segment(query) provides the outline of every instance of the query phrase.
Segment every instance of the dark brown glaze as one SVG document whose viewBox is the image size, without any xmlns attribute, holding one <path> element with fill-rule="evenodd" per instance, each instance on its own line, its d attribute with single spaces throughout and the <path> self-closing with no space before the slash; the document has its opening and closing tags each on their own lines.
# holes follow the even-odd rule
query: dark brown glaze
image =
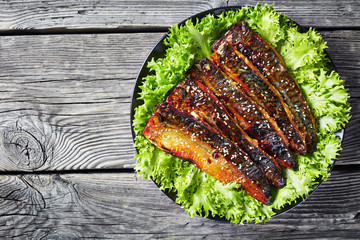
<svg viewBox="0 0 360 240">
<path fill-rule="evenodd" d="M 259 105 L 267 111 L 275 120 L 280 128 L 284 133 L 289 143 L 290 147 L 298 153 L 302 155 L 306 154 L 305 140 L 305 136 L 301 137 L 300 131 L 297 129 L 296 124 L 292 121 L 293 117 L 288 107 L 284 102 L 279 93 L 267 80 L 251 62 L 241 53 L 228 43 L 224 41 L 217 49 L 211 57 L 213 61 L 217 64 L 224 73 L 239 83 L 244 91 Z"/>
<path fill-rule="evenodd" d="M 254 162 L 256 162 L 263 171 L 270 184 L 278 188 L 284 187 L 285 183 L 281 170 L 276 160 L 263 151 L 258 145 L 257 141 L 249 137 L 233 120 L 228 113 L 225 108 L 211 91 L 198 81 L 194 81 L 190 76 L 178 84 L 168 97 L 166 101 L 170 105 L 206 122 L 213 128 L 232 141 L 239 147 L 245 151 Z"/>
<path fill-rule="evenodd" d="M 203 171 L 214 177 L 221 182 L 228 183 L 235 181 L 250 195 L 264 204 L 268 204 L 271 198 L 271 188 L 263 173 L 251 159 L 240 149 L 230 141 L 222 136 L 207 124 L 171 106 L 167 103 L 163 103 L 158 105 L 149 120 L 143 132 L 144 136 L 157 147 L 177 157 L 188 160 Z"/>
<path fill-rule="evenodd" d="M 281 97 L 288 106 L 294 118 L 293 119 L 301 135 L 305 137 L 307 153 L 313 151 L 317 140 L 316 135 L 316 131 L 314 118 L 304 97 L 297 82 L 289 72 L 284 64 L 282 59 L 274 48 L 260 36 L 247 26 L 245 22 L 241 21 L 231 27 L 229 31 L 224 36 L 214 43 L 213 49 L 216 49 L 225 41 L 229 43 L 248 58 L 280 93 Z"/>
<path fill-rule="evenodd" d="M 188 72 L 196 81 L 199 81 L 213 92 L 216 97 L 221 101 L 236 122 L 249 136 L 258 140 L 260 147 L 266 152 L 273 157 L 283 166 L 293 170 L 296 165 L 292 153 L 286 145 L 284 141 L 285 137 L 283 133 L 276 124 L 275 120 L 270 117 L 268 113 L 254 102 L 241 88 L 237 86 L 237 83 L 224 75 L 210 59 L 203 58 Z"/>
</svg>

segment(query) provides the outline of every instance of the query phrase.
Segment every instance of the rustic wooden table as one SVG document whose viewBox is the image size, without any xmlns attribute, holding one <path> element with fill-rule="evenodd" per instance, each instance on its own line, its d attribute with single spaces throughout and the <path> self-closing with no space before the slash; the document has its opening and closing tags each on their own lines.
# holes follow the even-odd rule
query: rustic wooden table
<svg viewBox="0 0 360 240">
<path fill-rule="evenodd" d="M 239 225 L 198 217 L 191 218 L 176 204 L 161 192 L 153 182 L 144 180 L 134 173 L 134 150 L 130 127 L 130 105 L 132 92 L 137 74 L 144 60 L 154 45 L 169 27 L 196 13 L 213 8 L 228 5 L 253 5 L 267 1 L 130 1 L 62 1 L 58 0 L 46 1 L 0 1 L 0 8 L 0 172 L 0 238 L 31 239 L 71 239 L 84 238 L 115 239 L 161 238 L 184 239 L 224 239 L 231 238 L 262 239 L 359 238 L 360 234 L 360 79 L 360 2 L 356 0 L 277 1 L 274 8 L 305 27 L 315 27 L 328 43 L 328 51 L 351 94 L 352 118 L 347 126 L 342 150 L 330 178 L 305 202 L 287 213 L 274 218 L 265 224 L 253 224 Z"/>
</svg>

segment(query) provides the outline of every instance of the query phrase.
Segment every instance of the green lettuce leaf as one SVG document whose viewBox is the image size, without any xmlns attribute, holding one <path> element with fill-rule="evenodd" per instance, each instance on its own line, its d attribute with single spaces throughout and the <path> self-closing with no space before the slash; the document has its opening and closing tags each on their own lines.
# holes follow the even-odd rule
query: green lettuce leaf
<svg viewBox="0 0 360 240">
<path fill-rule="evenodd" d="M 339 138 L 333 133 L 341 129 L 349 119 L 350 106 L 348 102 L 349 95 L 343 85 L 338 73 L 331 71 L 328 67 L 329 61 L 324 51 L 326 44 L 318 33 L 313 28 L 303 33 L 298 26 L 286 17 L 274 11 L 272 6 L 258 4 L 254 7 L 244 7 L 237 11 L 230 11 L 217 16 L 209 15 L 195 22 L 187 21 L 184 26 L 176 25 L 170 29 L 170 33 L 163 42 L 168 46 L 164 58 L 150 61 L 147 67 L 151 70 L 151 74 L 144 78 L 140 98 L 144 102 L 135 111 L 133 124 L 135 135 L 135 144 L 139 152 L 136 156 L 136 171 L 146 179 L 154 179 L 161 189 L 171 192 L 176 194 L 176 200 L 190 216 L 199 215 L 206 217 L 211 216 L 217 216 L 225 218 L 234 223 L 243 223 L 251 221 L 264 222 L 270 219 L 277 211 L 301 198 L 306 198 L 315 186 L 322 180 L 326 180 L 329 175 L 329 167 L 337 156 L 341 148 Z M 194 165 L 161 151 L 155 147 L 142 136 L 142 132 L 156 105 L 164 100 L 169 91 L 180 81 L 184 78 L 187 70 L 198 60 L 204 57 L 209 57 L 211 44 L 227 31 L 232 24 L 244 19 L 248 24 L 252 28 L 275 47 L 282 57 L 293 76 L 297 79 L 314 115 L 316 122 L 318 141 L 315 151 L 305 156 L 296 156 L 298 167 L 297 171 L 283 170 L 286 177 L 286 186 L 281 189 L 272 189 L 273 199 L 269 205 L 264 205 L 250 196 L 235 183 L 224 184 L 196 168 Z"/>
</svg>

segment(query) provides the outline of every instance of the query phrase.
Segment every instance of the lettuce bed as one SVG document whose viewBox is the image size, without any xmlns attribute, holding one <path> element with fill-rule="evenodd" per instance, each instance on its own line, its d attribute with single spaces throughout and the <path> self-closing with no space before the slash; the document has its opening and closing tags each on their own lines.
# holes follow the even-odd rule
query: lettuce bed
<svg viewBox="0 0 360 240">
<path fill-rule="evenodd" d="M 164 58 L 152 60 L 147 64 L 152 73 L 145 77 L 141 89 L 140 98 L 144 103 L 135 109 L 133 125 L 135 136 L 135 144 L 140 153 L 136 155 L 137 162 L 136 171 L 146 179 L 154 178 L 160 188 L 176 194 L 176 202 L 180 204 L 190 216 L 199 215 L 206 217 L 210 215 L 215 215 L 225 218 L 234 223 L 242 223 L 251 221 L 264 222 L 268 220 L 275 214 L 276 210 L 281 210 L 286 204 L 290 204 L 300 197 L 304 198 L 308 196 L 314 185 L 318 183 L 319 179 L 327 180 L 329 167 L 341 148 L 339 138 L 332 133 L 342 129 L 349 118 L 350 107 L 347 100 L 349 96 L 343 85 L 343 81 L 336 72 L 330 70 L 328 66 L 329 60 L 324 52 L 326 44 L 321 37 L 313 28 L 302 34 L 297 26 L 286 17 L 275 11 L 272 6 L 264 5 L 257 5 L 253 7 L 244 7 L 237 11 L 230 11 L 217 16 L 208 15 L 194 24 L 189 19 L 184 26 L 175 26 L 170 29 L 171 32 L 165 40 L 165 45 L 168 47 Z M 203 57 L 208 57 L 212 43 L 227 31 L 231 25 L 241 20 L 245 20 L 248 24 L 252 28 L 275 47 L 283 58 L 287 66 L 300 85 L 307 99 L 316 120 L 317 134 L 319 140 L 315 151 L 305 156 L 295 155 L 298 166 L 297 171 L 283 170 L 286 180 L 286 186 L 282 189 L 272 189 L 273 199 L 269 205 L 265 205 L 252 198 L 243 190 L 237 190 L 238 185 L 234 183 L 225 185 L 198 169 L 193 165 L 159 150 L 142 136 L 142 132 L 156 105 L 164 100 L 168 92 L 180 81 L 185 77 L 185 73 L 195 62 Z"/>
</svg>

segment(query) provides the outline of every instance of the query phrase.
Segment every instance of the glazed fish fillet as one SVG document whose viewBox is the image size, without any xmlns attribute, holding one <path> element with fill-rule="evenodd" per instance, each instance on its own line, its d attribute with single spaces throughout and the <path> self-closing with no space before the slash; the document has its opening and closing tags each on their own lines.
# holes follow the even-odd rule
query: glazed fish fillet
<svg viewBox="0 0 360 240">
<path fill-rule="evenodd" d="M 299 154 L 304 155 L 306 152 L 305 142 L 301 139 L 300 134 L 301 134 L 295 123 L 291 121 L 294 118 L 288 107 L 284 102 L 276 88 L 270 84 L 267 80 L 251 62 L 246 57 L 227 42 L 223 42 L 215 51 L 211 58 L 220 68 L 228 76 L 240 84 L 242 88 L 254 101 L 268 112 L 275 120 L 280 128 L 284 133 L 291 148 Z"/>
<path fill-rule="evenodd" d="M 167 103 L 162 103 L 157 106 L 142 134 L 156 146 L 164 151 L 182 159 L 186 159 L 197 166 L 201 170 L 211 175 L 223 183 L 229 183 L 235 181 L 250 195 L 264 204 L 268 204 L 271 198 L 271 188 L 263 173 L 257 166 L 248 156 L 247 154 L 226 138 L 222 136 L 210 126 L 186 113 L 174 108 Z"/>
<path fill-rule="evenodd" d="M 245 22 L 241 21 L 231 27 L 229 31 L 224 36 L 214 43 L 213 48 L 216 50 L 223 42 L 227 42 L 233 46 L 250 60 L 268 80 L 279 92 L 283 100 L 287 105 L 292 113 L 293 119 L 290 120 L 295 123 L 302 140 L 305 144 L 307 152 L 310 152 L 314 150 L 316 141 L 316 131 L 314 118 L 304 97 L 301 92 L 299 85 L 289 72 L 286 67 L 281 57 L 273 47 L 260 36 L 247 26 Z"/>
<path fill-rule="evenodd" d="M 191 77 L 188 77 L 177 85 L 177 86 L 168 97 L 166 101 L 170 105 L 204 121 L 223 135 L 235 143 L 239 147 L 246 152 L 253 161 L 256 162 L 264 173 L 269 183 L 279 188 L 283 187 L 285 183 L 281 170 L 276 160 L 258 147 L 258 142 L 255 140 L 250 138 L 233 120 L 225 108 L 211 91 L 198 81 L 193 80 Z"/>
<path fill-rule="evenodd" d="M 276 124 L 275 120 L 271 118 L 267 112 L 258 105 L 238 86 L 236 82 L 225 76 L 211 60 L 204 58 L 199 61 L 189 72 L 190 76 L 199 81 L 214 93 L 214 94 L 222 103 L 239 126 L 251 137 L 258 140 L 260 147 L 266 152 L 277 160 L 281 166 L 283 166 L 293 170 L 296 166 L 293 156 L 285 142 L 286 137 Z"/>
</svg>

